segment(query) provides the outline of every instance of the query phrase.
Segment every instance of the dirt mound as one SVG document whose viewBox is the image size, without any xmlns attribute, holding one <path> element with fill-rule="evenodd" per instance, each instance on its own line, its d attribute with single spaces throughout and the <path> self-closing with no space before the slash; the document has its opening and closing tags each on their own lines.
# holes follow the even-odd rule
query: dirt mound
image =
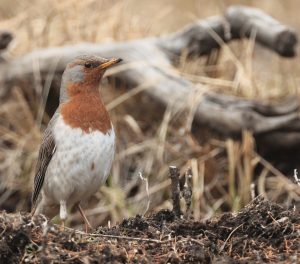
<svg viewBox="0 0 300 264">
<path fill-rule="evenodd" d="M 31 219 L 30 214 L 11 214 L 1 213 L 0 218 L 0 263 L 17 263 L 21 262 L 32 263 L 98 263 L 249 263 L 271 262 L 276 263 L 296 263 L 300 258 L 300 213 L 293 209 L 286 209 L 276 204 L 257 198 L 237 214 L 228 213 L 204 222 L 176 218 L 172 211 L 163 210 L 148 217 L 137 216 L 133 218 L 126 219 L 120 224 L 111 228 L 105 227 L 100 227 L 92 233 L 88 234 L 70 229 L 60 230 L 60 227 L 50 224 L 42 215 Z"/>
</svg>

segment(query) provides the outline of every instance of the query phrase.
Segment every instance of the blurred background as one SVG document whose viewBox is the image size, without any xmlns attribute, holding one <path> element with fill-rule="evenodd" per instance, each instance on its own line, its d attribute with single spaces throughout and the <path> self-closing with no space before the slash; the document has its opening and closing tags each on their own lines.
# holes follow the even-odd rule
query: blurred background
<svg viewBox="0 0 300 264">
<path fill-rule="evenodd" d="M 104 80 L 101 94 L 109 108 L 118 137 L 117 152 L 109 180 L 85 206 L 87 214 L 93 225 L 119 222 L 122 218 L 164 208 L 171 208 L 170 191 L 170 182 L 168 176 L 168 167 L 175 164 L 183 173 L 191 166 L 193 174 L 193 210 L 195 219 L 205 219 L 225 211 L 236 211 L 251 200 L 251 191 L 282 204 L 293 205 L 299 202 L 300 198 L 277 170 L 266 170 L 260 167 L 273 166 L 268 163 L 262 166 L 259 162 L 260 157 L 256 152 L 256 145 L 251 133 L 245 132 L 241 141 L 220 138 L 204 130 L 201 142 L 197 141 L 186 127 L 185 118 L 172 119 L 167 110 L 158 111 L 140 94 L 126 96 L 126 89 L 112 87 Z M 0 28 L 13 32 L 14 40 L 3 56 L 8 61 L 38 49 L 74 44 L 82 42 L 104 43 L 125 41 L 161 35 L 176 31 L 189 23 L 215 15 L 222 15 L 227 7 L 234 4 L 242 4 L 260 8 L 281 22 L 294 28 L 297 34 L 300 29 L 299 0 L 246 0 L 242 1 L 226 0 L 155 0 L 149 1 L 127 0 L 93 0 L 81 1 L 69 0 L 61 1 L 39 0 L 0 0 Z M 289 95 L 299 95 L 299 58 L 286 59 L 247 40 L 243 40 L 230 43 L 222 52 L 221 56 L 212 70 L 205 57 L 189 61 L 182 57 L 177 69 L 187 78 L 196 84 L 204 82 L 214 91 L 250 99 L 254 98 L 270 102 L 277 102 Z M 34 170 L 42 133 L 51 116 L 43 115 L 42 93 L 36 87 L 31 94 L 15 86 L 11 95 L 0 106 L 0 208 L 10 212 L 29 211 Z M 238 87 L 230 84 L 234 77 L 238 68 L 237 64 L 244 65 L 247 70 L 244 79 L 244 84 Z M 82 223 L 79 215 L 75 210 L 69 220 L 69 225 L 75 226 Z M 293 183 L 293 174 L 286 174 L 289 183 Z M 122 103 L 116 103 L 119 96 L 125 96 Z M 197 78 L 197 76 L 210 77 L 206 79 Z M 221 82 L 215 85 L 218 78 Z"/>
</svg>

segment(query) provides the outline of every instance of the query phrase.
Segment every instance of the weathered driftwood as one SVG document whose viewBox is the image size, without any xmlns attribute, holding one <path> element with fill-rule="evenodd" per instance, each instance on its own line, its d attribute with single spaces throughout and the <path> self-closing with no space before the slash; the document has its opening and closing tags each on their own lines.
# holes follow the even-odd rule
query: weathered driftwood
<svg viewBox="0 0 300 264">
<path fill-rule="evenodd" d="M 225 13 L 225 18 L 217 16 L 188 25 L 184 29 L 164 37 L 159 40 L 159 44 L 166 49 L 167 54 L 173 56 L 179 56 L 183 51 L 186 52 L 188 56 L 199 56 L 210 53 L 212 49 L 219 47 L 222 42 L 227 42 L 233 39 L 246 38 L 252 37 L 257 42 L 276 52 L 282 56 L 289 57 L 295 56 L 295 50 L 297 42 L 297 37 L 293 29 L 282 24 L 259 9 L 242 6 L 230 6 Z"/>
<path fill-rule="evenodd" d="M 287 27 L 272 19 L 264 13 L 248 8 L 239 7 L 227 10 L 228 25 L 223 17 L 216 17 L 194 23 L 176 33 L 158 38 L 150 38 L 128 42 L 98 45 L 85 43 L 77 45 L 40 50 L 9 62 L 0 64 L 0 95 L 6 96 L 15 83 L 28 89 L 41 80 L 35 76 L 40 76 L 46 87 L 53 76 L 60 77 L 67 63 L 76 56 L 89 53 L 107 57 L 121 57 L 125 61 L 118 69 L 114 76 L 126 84 L 128 88 L 140 85 L 148 86 L 145 93 L 164 106 L 172 104 L 178 111 L 190 106 L 190 98 L 196 98 L 202 89 L 197 87 L 177 74 L 172 65 L 175 58 L 185 51 L 192 56 L 200 56 L 208 53 L 213 49 L 218 48 L 221 43 L 231 40 L 229 32 L 234 36 L 244 36 L 234 32 L 243 32 L 244 25 L 239 22 L 244 15 L 245 20 L 251 21 L 251 9 L 256 23 L 249 23 L 250 31 L 261 32 L 256 35 L 256 41 L 260 42 L 283 55 L 293 54 L 294 46 L 289 43 L 283 42 L 284 50 L 291 50 L 283 52 L 271 41 L 265 41 L 263 32 L 268 35 L 267 39 L 273 39 L 280 38 L 281 31 L 276 28 L 285 29 L 293 34 Z M 255 136 L 263 146 L 293 148 L 300 145 L 300 120 L 298 116 L 298 102 L 295 98 L 281 104 L 273 106 L 259 102 L 240 99 L 235 97 L 212 93 L 205 93 L 200 98 L 195 111 L 194 124 L 209 127 L 221 134 L 227 136 L 239 136 L 243 130 L 247 129 L 253 132 Z M 262 27 L 264 21 L 277 26 L 275 27 Z M 56 81 L 54 89 L 59 89 Z M 42 74 L 35 74 L 37 70 Z"/>
<path fill-rule="evenodd" d="M 230 25 L 231 30 L 232 38 L 253 37 L 257 39 L 261 44 L 270 48 L 275 51 L 282 56 L 291 57 L 295 56 L 295 50 L 297 39 L 294 30 L 283 25 L 271 17 L 266 15 L 261 10 L 254 8 L 246 8 L 242 6 L 233 6 L 228 8 L 225 15 Z"/>
</svg>

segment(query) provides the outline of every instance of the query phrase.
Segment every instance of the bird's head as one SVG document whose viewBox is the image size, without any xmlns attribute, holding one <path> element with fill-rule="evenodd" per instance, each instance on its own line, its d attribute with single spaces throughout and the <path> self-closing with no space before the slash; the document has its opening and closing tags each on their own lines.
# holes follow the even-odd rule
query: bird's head
<svg viewBox="0 0 300 264">
<path fill-rule="evenodd" d="M 69 98 L 80 93 L 90 92 L 97 91 L 100 81 L 104 74 L 107 68 L 112 66 L 121 61 L 121 59 L 111 58 L 113 59 L 108 59 L 96 56 L 81 56 L 76 58 L 68 64 L 63 74 L 62 79 L 61 100 L 64 99 Z"/>
</svg>

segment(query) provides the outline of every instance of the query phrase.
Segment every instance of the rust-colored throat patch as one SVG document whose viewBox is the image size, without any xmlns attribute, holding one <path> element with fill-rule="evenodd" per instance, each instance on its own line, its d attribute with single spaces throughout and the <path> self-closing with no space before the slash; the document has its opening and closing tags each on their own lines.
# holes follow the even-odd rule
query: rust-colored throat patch
<svg viewBox="0 0 300 264">
<path fill-rule="evenodd" d="M 84 132 L 89 133 L 93 131 L 100 131 L 105 134 L 111 130 L 111 123 L 109 115 L 101 99 L 99 92 L 82 93 L 72 96 L 68 102 L 64 103 L 61 107 L 61 113 L 64 121 L 69 125 L 74 128 L 81 128 Z"/>
</svg>

